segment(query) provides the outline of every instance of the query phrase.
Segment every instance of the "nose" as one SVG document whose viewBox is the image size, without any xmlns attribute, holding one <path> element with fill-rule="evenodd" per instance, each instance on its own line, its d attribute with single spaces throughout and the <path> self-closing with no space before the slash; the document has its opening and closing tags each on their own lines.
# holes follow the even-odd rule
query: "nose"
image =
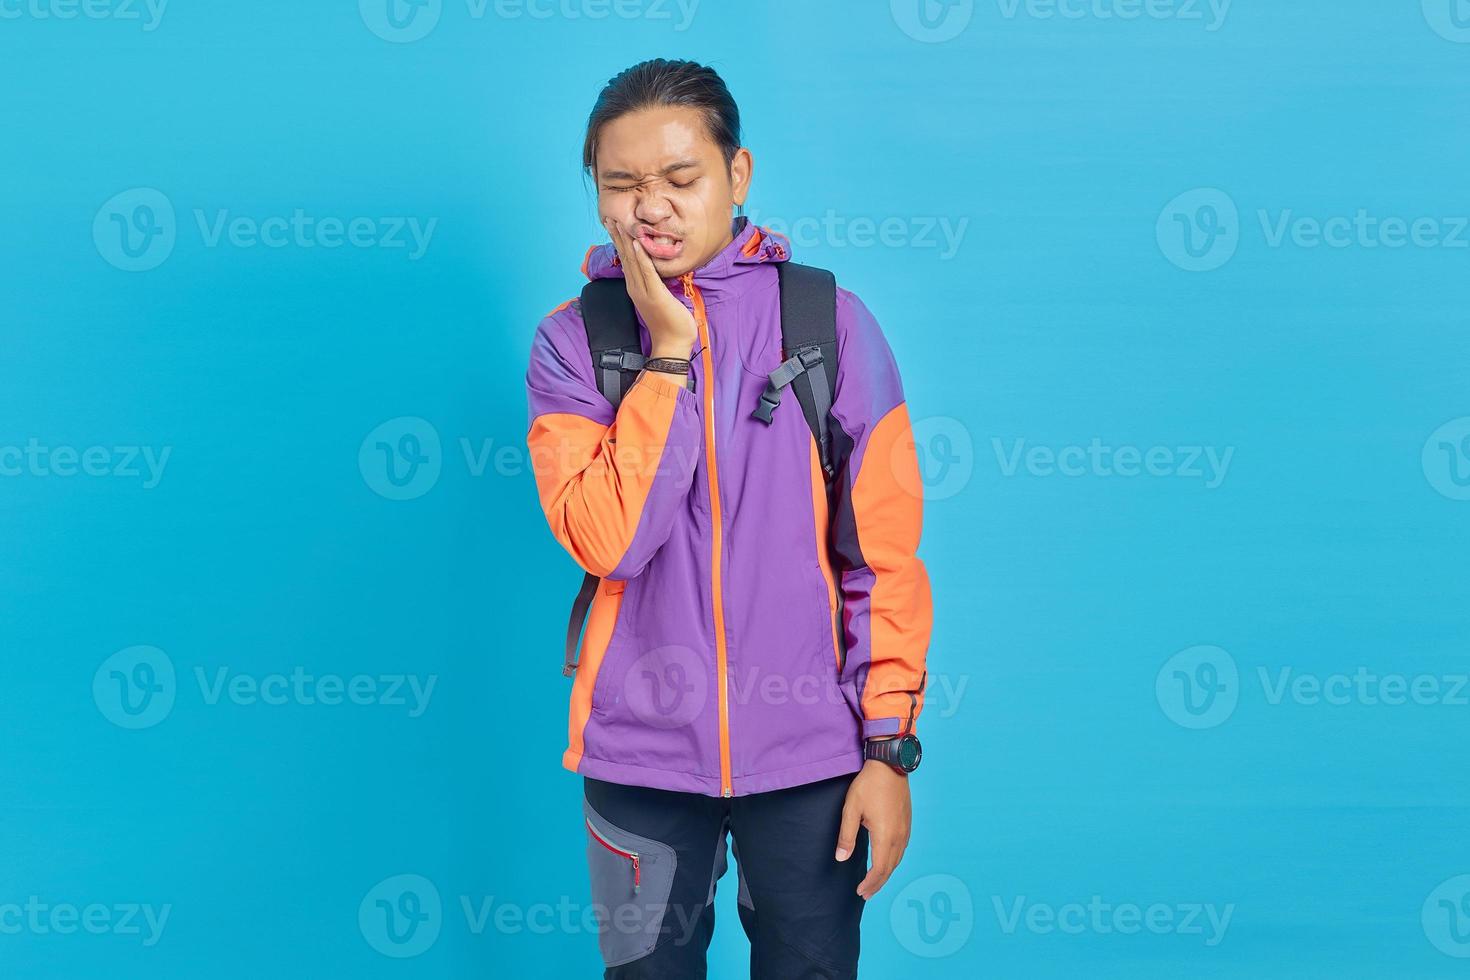
<svg viewBox="0 0 1470 980">
<path fill-rule="evenodd" d="M 648 187 L 639 191 L 633 215 L 640 221 L 650 225 L 656 225 L 672 214 L 672 207 L 667 197 L 659 187 Z"/>
</svg>

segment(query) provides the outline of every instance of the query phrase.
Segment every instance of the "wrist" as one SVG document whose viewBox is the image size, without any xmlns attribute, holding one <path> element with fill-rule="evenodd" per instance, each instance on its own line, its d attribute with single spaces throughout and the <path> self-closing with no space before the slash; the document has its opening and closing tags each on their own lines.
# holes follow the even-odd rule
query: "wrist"
<svg viewBox="0 0 1470 980">
<path fill-rule="evenodd" d="M 670 343 L 666 342 L 653 343 L 648 358 L 670 358 L 690 361 L 693 347 L 693 341 L 687 343 L 679 342 Z"/>
<path fill-rule="evenodd" d="M 862 770 L 867 771 L 869 770 L 882 772 L 903 778 L 907 778 L 908 773 L 899 768 L 876 759 L 865 759 Z"/>
</svg>

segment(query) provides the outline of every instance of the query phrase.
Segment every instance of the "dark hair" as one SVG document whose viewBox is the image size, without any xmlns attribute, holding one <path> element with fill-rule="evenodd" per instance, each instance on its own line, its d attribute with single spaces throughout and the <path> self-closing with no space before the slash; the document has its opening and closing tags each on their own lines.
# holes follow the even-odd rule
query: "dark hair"
<svg viewBox="0 0 1470 980">
<path fill-rule="evenodd" d="M 598 97 L 589 117 L 583 150 L 583 167 L 590 173 L 594 168 L 599 134 L 604 125 L 630 112 L 657 107 L 687 107 L 699 111 L 704 118 L 711 137 L 720 148 L 728 168 L 741 144 L 739 110 L 724 81 L 712 68 L 687 60 L 652 59 L 632 66 L 610 79 Z"/>
</svg>

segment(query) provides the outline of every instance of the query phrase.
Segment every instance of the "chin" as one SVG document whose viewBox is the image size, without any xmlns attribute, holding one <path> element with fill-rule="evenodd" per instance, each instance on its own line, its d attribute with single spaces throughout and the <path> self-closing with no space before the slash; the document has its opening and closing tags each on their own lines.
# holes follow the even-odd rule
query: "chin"
<svg viewBox="0 0 1470 980">
<path fill-rule="evenodd" d="M 653 260 L 654 267 L 660 276 L 666 279 L 679 277 L 697 267 L 685 259 L 680 258 L 672 260 Z"/>
</svg>

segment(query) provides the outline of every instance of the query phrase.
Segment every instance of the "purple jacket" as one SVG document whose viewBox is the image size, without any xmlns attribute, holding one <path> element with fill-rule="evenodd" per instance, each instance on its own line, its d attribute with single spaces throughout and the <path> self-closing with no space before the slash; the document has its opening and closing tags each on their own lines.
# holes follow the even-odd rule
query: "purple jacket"
<svg viewBox="0 0 1470 980">
<path fill-rule="evenodd" d="M 572 691 L 566 769 L 607 781 L 725 797 L 781 789 L 861 769 L 863 737 L 912 732 L 922 707 L 932 607 L 927 571 L 916 553 L 921 536 L 922 486 L 898 369 L 876 320 L 854 294 L 838 288 L 832 455 L 837 475 L 831 501 L 824 490 L 818 447 L 795 396 L 788 388 L 770 426 L 752 417 L 767 377 L 782 361 L 776 263 L 789 259 L 789 242 L 740 218 L 735 240 L 704 266 L 667 284 L 694 313 L 699 335 L 692 356 L 693 390 L 663 373 L 641 372 L 615 411 L 597 388 L 578 302 L 569 300 L 542 320 L 535 333 L 527 376 L 530 426 L 527 438 L 540 500 L 553 534 L 579 565 L 601 579 L 589 613 Z M 591 247 L 582 269 L 591 279 L 623 276 L 612 245 Z M 643 351 L 649 351 L 649 332 L 639 322 Z"/>
</svg>

